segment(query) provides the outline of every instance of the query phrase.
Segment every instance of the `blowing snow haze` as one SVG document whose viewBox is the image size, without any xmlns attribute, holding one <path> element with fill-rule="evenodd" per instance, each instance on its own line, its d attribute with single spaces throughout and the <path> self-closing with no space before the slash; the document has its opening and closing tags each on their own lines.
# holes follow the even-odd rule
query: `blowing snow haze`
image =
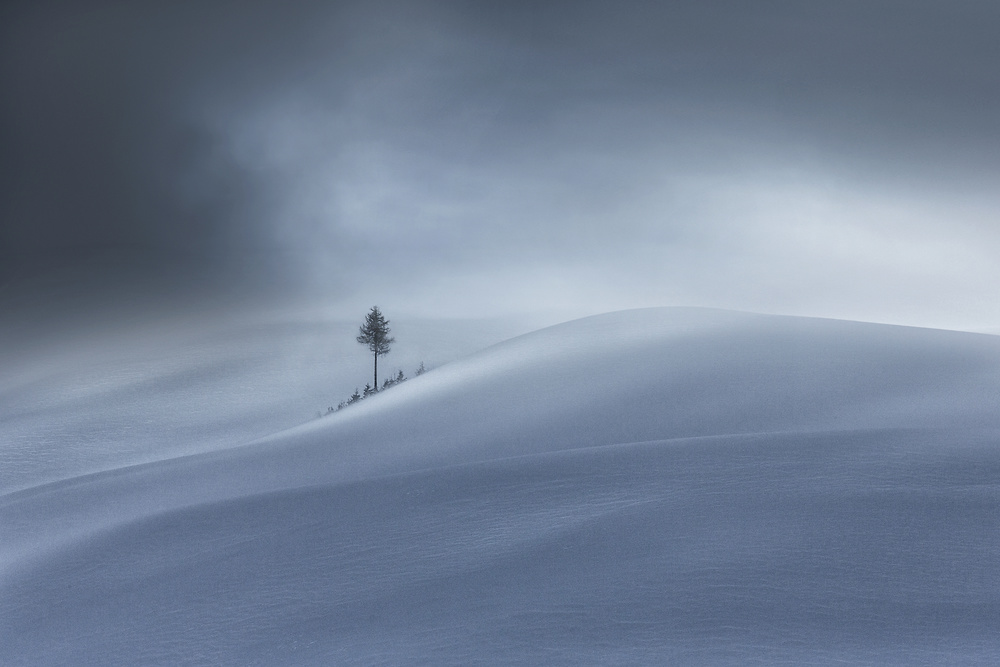
<svg viewBox="0 0 1000 667">
<path fill-rule="evenodd" d="M 6 286 L 83 276 L 96 292 L 122 282 L 198 294 L 223 289 L 298 295 L 432 315 L 513 313 L 559 306 L 580 313 L 653 305 L 686 304 L 951 327 L 997 326 L 1000 242 L 1000 78 L 1000 5 L 984 2 L 512 2 L 140 3 L 9 2 L 1 12 L 0 280 Z"/>
</svg>

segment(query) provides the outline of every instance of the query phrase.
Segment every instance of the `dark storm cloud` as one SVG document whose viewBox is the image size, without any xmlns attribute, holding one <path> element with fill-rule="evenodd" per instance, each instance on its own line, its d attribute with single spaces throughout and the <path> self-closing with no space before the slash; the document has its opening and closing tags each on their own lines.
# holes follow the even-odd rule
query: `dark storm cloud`
<svg viewBox="0 0 1000 667">
<path fill-rule="evenodd" d="M 6 275 L 77 262 L 125 263 L 143 270 L 193 270 L 208 273 L 254 246 L 262 219 L 255 210 L 268 204 L 251 169 L 233 162 L 218 140 L 193 120 L 192 107 L 218 90 L 235 100 L 250 99 L 276 85 L 286 73 L 282 56 L 296 48 L 298 34 L 307 31 L 300 17 L 287 17 L 276 8 L 230 3 L 185 4 L 43 3 L 7 7 L 3 29 L 2 109 L 4 197 L 0 254 Z"/>
<path fill-rule="evenodd" d="M 572 282 L 581 290 L 633 295 L 642 303 L 675 299 L 719 303 L 715 295 L 800 281 L 836 293 L 838 272 L 869 270 L 863 261 L 906 226 L 921 243 L 881 262 L 908 271 L 945 261 L 916 258 L 950 232 L 939 219 L 913 211 L 939 209 L 962 195 L 989 213 L 1000 153 L 999 6 L 988 2 L 770 2 L 575 2 L 221 3 L 130 5 L 25 4 L 7 11 L 3 27 L 4 143 L 4 273 L 13 267 L 104 257 L 213 277 L 257 276 L 260 282 L 303 282 L 339 293 L 453 285 L 509 285 L 516 300 L 531 286 L 549 298 Z M 856 257 L 825 254 L 826 238 L 856 238 Z M 991 215 L 976 213 L 950 225 L 981 228 Z"/>
</svg>

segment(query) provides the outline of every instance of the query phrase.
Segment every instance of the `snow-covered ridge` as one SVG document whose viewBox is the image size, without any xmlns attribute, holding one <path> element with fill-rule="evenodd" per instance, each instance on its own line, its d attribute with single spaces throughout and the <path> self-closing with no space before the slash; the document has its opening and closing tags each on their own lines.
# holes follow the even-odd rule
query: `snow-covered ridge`
<svg viewBox="0 0 1000 667">
<path fill-rule="evenodd" d="M 414 470 L 560 450 L 679 438 L 738 434 L 925 427 L 1000 429 L 1000 337 L 831 320 L 769 316 L 702 309 L 663 308 L 611 313 L 554 326 L 501 343 L 337 413 L 248 445 L 101 473 L 13 494 L 8 503 L 22 497 L 79 496 L 73 510 L 93 516 L 95 507 L 118 520 L 156 510 L 309 485 L 339 483 Z M 137 494 L 154 500 L 149 508 L 130 502 L 116 509 L 118 493 Z"/>
<path fill-rule="evenodd" d="M 995 521 L 1000 495 L 993 471 L 1000 470 L 1000 337 L 829 320 L 778 317 L 695 309 L 653 309 L 594 316 L 521 336 L 435 370 L 333 415 L 245 445 L 64 480 L 0 497 L 3 613 L 0 632 L 16 638 L 0 649 L 5 664 L 57 664 L 75 656 L 94 662 L 324 663 L 513 661 L 533 663 L 550 647 L 546 662 L 713 662 L 833 660 L 921 663 L 944 653 L 978 660 L 999 649 L 988 622 L 1000 602 Z"/>
</svg>

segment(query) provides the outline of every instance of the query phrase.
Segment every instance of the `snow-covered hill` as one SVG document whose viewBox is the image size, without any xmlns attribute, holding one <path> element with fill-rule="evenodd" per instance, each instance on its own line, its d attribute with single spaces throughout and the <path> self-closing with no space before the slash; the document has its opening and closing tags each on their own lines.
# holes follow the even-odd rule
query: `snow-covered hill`
<svg viewBox="0 0 1000 667">
<path fill-rule="evenodd" d="M 94 472 L 243 444 L 312 419 L 371 381 L 371 358 L 355 341 L 359 323 L 329 319 L 320 309 L 305 307 L 289 311 L 262 310 L 182 317 L 134 315 L 110 330 L 102 316 L 96 324 L 71 318 L 43 327 L 25 310 L 0 307 L 9 317 L 0 321 L 0 494 Z M 517 320 L 410 320 L 392 324 L 399 342 L 381 364 L 382 375 L 402 371 L 411 376 L 421 361 L 431 368 L 536 327 Z M 120 321 L 124 315 L 112 312 L 110 322 Z M 19 321 L 32 323 L 16 330 Z"/>
<path fill-rule="evenodd" d="M 435 370 L 343 411 L 241 447 L 216 447 L 190 455 L 62 479 L 1 495 L 0 663 L 9 664 L 823 664 L 989 664 L 1000 657 L 1000 337 L 857 323 L 681 309 L 654 309 L 592 317 L 521 336 Z"/>
</svg>

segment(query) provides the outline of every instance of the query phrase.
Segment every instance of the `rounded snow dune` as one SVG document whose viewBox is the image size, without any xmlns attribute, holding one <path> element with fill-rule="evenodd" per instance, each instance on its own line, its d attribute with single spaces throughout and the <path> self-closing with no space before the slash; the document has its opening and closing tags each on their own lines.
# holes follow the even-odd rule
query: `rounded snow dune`
<svg viewBox="0 0 1000 667">
<path fill-rule="evenodd" d="M 246 446 L 64 480 L 1 497 L 0 663 L 7 664 L 804 664 L 988 664 L 1000 659 L 996 621 L 1000 616 L 1000 337 L 857 323 L 682 309 L 654 309 L 592 317 L 522 336 L 422 376 L 328 417 Z"/>
</svg>

